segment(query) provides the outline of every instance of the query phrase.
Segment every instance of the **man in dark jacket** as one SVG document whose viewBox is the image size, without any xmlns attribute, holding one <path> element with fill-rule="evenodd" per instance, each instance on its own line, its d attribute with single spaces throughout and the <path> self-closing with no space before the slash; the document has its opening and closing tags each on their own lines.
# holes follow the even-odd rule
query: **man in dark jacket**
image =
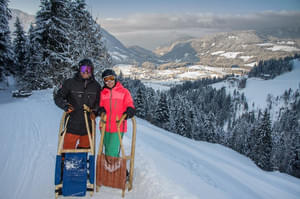
<svg viewBox="0 0 300 199">
<path fill-rule="evenodd" d="M 61 108 L 71 116 L 67 125 L 67 132 L 64 139 L 64 143 L 63 148 L 66 149 L 85 148 L 89 148 L 89 143 L 84 116 L 84 112 L 83 105 L 87 105 L 87 106 L 94 111 L 88 115 L 89 125 L 91 128 L 91 118 L 95 117 L 95 115 L 99 109 L 100 92 L 101 88 L 98 82 L 95 80 L 93 72 L 94 72 L 94 67 L 92 61 L 89 59 L 84 59 L 79 62 L 79 70 L 74 77 L 66 80 L 58 91 L 54 98 L 56 105 Z M 80 144 L 77 145 L 78 139 Z"/>
</svg>

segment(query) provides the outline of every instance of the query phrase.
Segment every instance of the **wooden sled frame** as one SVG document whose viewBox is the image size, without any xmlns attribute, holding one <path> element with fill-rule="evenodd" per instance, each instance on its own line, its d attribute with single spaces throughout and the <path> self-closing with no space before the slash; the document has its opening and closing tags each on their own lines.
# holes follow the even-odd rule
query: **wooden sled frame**
<svg viewBox="0 0 300 199">
<path fill-rule="evenodd" d="M 129 181 L 126 181 L 125 188 L 124 190 L 123 188 L 122 191 L 122 196 L 123 198 L 125 196 L 125 189 L 129 189 L 127 190 L 130 191 L 131 191 L 133 187 L 133 183 L 134 165 L 135 155 L 136 135 L 136 121 L 135 117 L 133 117 L 131 118 L 132 124 L 132 136 L 131 147 L 131 151 L 130 155 L 126 156 L 125 153 L 124 146 L 122 142 L 122 139 L 120 131 L 120 127 L 122 123 L 125 119 L 127 115 L 125 114 L 124 114 L 119 121 L 118 121 L 118 117 L 116 118 L 117 120 L 117 125 L 118 135 L 120 143 L 122 158 L 125 158 L 127 163 L 128 159 L 130 161 L 129 176 Z M 105 132 L 106 122 L 106 116 L 107 115 L 103 114 L 101 116 L 101 124 L 102 122 L 101 131 L 101 138 L 100 145 L 98 151 L 98 155 L 97 157 L 102 154 L 103 150 L 103 145 Z M 96 192 L 99 192 L 100 185 L 99 187 L 97 184 L 96 188 Z"/>
<path fill-rule="evenodd" d="M 92 132 L 90 132 L 90 128 L 89 126 L 87 112 L 91 112 L 91 110 L 88 106 L 84 104 L 83 106 L 84 110 L 84 115 L 86 127 L 90 145 L 90 149 L 63 149 L 64 138 L 66 134 L 67 130 L 67 126 L 70 116 L 70 115 L 65 112 L 63 114 L 60 124 L 59 132 L 58 137 L 58 144 L 57 155 L 60 156 L 64 153 L 90 153 L 91 155 L 95 155 L 95 140 L 96 142 L 95 133 L 95 120 L 92 120 Z M 92 185 L 90 182 L 87 182 L 87 192 L 90 192 L 90 196 L 94 196 L 93 195 L 95 188 L 95 181 Z M 62 188 L 62 184 L 59 184 L 55 186 L 55 198 L 58 198 L 59 196 L 58 190 Z M 93 190 L 91 191 L 88 190 Z"/>
</svg>

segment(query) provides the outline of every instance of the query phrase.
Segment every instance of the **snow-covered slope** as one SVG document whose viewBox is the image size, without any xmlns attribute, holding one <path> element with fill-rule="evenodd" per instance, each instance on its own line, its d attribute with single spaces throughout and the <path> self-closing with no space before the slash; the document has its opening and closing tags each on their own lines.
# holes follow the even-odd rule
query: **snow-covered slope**
<svg viewBox="0 0 300 199">
<path fill-rule="evenodd" d="M 291 72 L 287 72 L 279 76 L 278 76 L 271 80 L 265 80 L 258 78 L 248 78 L 245 89 L 238 89 L 237 83 L 232 83 L 231 81 L 227 81 L 214 84 L 213 87 L 219 89 L 224 86 L 228 92 L 232 94 L 237 89 L 240 93 L 244 93 L 245 96 L 249 105 L 249 110 L 265 109 L 268 105 L 268 101 L 273 101 L 272 115 L 274 119 L 275 119 L 279 112 L 280 107 L 283 106 L 282 101 L 275 101 L 275 98 L 283 95 L 285 91 L 289 89 L 294 90 L 300 87 L 300 60 L 295 59 L 293 62 L 293 69 Z"/>
<path fill-rule="evenodd" d="M 221 145 L 191 140 L 171 133 L 156 127 L 141 119 L 137 119 L 137 141 L 134 182 L 133 190 L 124 196 L 129 199 L 177 199 L 181 198 L 192 199 L 200 198 L 219 199 L 271 199 L 298 199 L 300 194 L 300 179 L 277 172 L 265 172 L 260 169 L 249 159 Z M 29 98 L 17 99 L 12 99 L 7 91 L 0 91 L 0 124 L 1 128 L 0 133 L 0 177 L 1 181 L 0 192 L 0 198 L 7 199 L 41 199 L 54 198 L 54 169 L 57 146 L 58 125 L 63 112 L 54 105 L 52 97 L 52 90 L 35 91 Z M 121 191 L 108 188 L 101 188 L 99 192 L 94 194 L 93 198 L 121 198 Z M 127 134 L 124 139 L 125 145 L 129 149 L 130 134 Z M 99 142 L 99 129 L 97 135 L 97 145 Z M 132 127 L 129 125 L 129 133 Z"/>
</svg>

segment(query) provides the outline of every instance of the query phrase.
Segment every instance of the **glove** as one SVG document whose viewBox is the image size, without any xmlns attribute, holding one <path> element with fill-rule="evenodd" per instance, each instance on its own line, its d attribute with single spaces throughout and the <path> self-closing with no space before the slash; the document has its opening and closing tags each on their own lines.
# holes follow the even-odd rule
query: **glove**
<svg viewBox="0 0 300 199">
<path fill-rule="evenodd" d="M 90 118 L 91 120 L 95 120 L 96 118 L 96 116 L 94 112 L 91 112 L 90 114 Z"/>
<path fill-rule="evenodd" d="M 122 113 L 127 115 L 125 119 L 132 118 L 135 114 L 136 110 L 134 108 L 130 107 L 128 107 L 124 113 Z"/>
<path fill-rule="evenodd" d="M 106 111 L 104 107 L 100 107 L 97 112 L 97 115 L 100 116 L 101 116 L 102 113 L 106 114 Z"/>
<path fill-rule="evenodd" d="M 65 112 L 69 114 L 74 111 L 74 107 L 70 104 L 67 104 L 64 109 Z"/>
</svg>

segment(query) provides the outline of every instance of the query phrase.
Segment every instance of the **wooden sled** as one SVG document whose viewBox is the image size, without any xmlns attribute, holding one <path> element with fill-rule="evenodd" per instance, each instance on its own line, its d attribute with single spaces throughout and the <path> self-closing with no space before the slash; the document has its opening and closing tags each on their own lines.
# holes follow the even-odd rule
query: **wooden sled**
<svg viewBox="0 0 300 199">
<path fill-rule="evenodd" d="M 132 128 L 133 128 L 132 132 L 131 153 L 127 156 L 126 156 L 120 132 L 120 126 L 126 117 L 126 115 L 123 115 L 118 123 L 117 122 L 118 135 L 120 143 L 121 153 L 121 157 L 114 157 L 106 156 L 103 152 L 103 144 L 105 132 L 106 122 L 106 115 L 101 115 L 101 139 L 99 148 L 97 156 L 96 177 L 96 186 L 97 184 L 96 190 L 98 193 L 100 186 L 106 186 L 114 188 L 122 189 L 122 197 L 126 196 L 125 195 L 125 189 L 132 190 L 133 186 L 134 162 L 135 155 L 136 133 L 136 122 L 135 117 L 131 118 L 132 124 Z M 128 180 L 126 180 L 127 161 L 130 161 L 129 176 Z M 117 120 L 118 122 L 118 117 Z"/>
<path fill-rule="evenodd" d="M 90 128 L 89 126 L 87 112 L 91 112 L 88 106 L 84 105 L 84 115 L 88 136 L 90 145 L 90 149 L 63 149 L 64 138 L 66 134 L 67 130 L 67 126 L 70 116 L 65 111 L 62 117 L 60 124 L 58 139 L 58 146 L 56 158 L 55 179 L 55 198 L 58 198 L 60 195 L 65 196 L 85 196 L 88 191 L 92 197 L 95 187 L 94 179 L 95 175 L 95 120 L 92 121 L 92 132 L 90 132 Z"/>
</svg>

